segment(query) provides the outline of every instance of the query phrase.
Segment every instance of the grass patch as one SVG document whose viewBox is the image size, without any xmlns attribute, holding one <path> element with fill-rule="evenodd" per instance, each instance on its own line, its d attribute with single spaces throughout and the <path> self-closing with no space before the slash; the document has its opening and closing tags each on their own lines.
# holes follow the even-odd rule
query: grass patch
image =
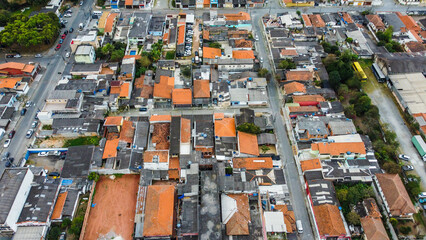
<svg viewBox="0 0 426 240">
<path fill-rule="evenodd" d="M 418 212 L 420 213 L 415 213 L 414 216 L 413 216 L 416 222 L 424 226 L 426 226 L 425 223 L 424 219 L 422 215 L 422 213 Z"/>
<path fill-rule="evenodd" d="M 116 177 L 114 178 L 120 178 L 125 174 L 112 174 Z"/>
<path fill-rule="evenodd" d="M 66 140 L 66 141 L 63 146 L 64 148 L 73 146 L 90 145 L 95 145 L 95 146 L 99 145 L 99 142 L 101 138 L 97 136 L 92 136 L 94 137 L 81 137 L 73 139 Z"/>
</svg>

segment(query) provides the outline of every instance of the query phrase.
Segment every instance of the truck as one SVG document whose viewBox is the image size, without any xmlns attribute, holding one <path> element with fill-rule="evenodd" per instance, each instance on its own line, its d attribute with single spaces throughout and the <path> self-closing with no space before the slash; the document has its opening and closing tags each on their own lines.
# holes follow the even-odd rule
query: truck
<svg viewBox="0 0 426 240">
<path fill-rule="evenodd" d="M 412 137 L 412 142 L 415 147 L 422 158 L 423 161 L 426 161 L 426 144 L 420 135 L 416 135 Z"/>
</svg>

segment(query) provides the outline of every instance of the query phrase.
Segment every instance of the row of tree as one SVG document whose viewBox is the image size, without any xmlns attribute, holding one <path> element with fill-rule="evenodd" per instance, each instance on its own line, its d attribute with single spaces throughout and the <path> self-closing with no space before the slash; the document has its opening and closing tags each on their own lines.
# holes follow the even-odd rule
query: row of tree
<svg viewBox="0 0 426 240">
<path fill-rule="evenodd" d="M 55 41 L 58 35 L 60 30 L 60 26 L 58 17 L 53 13 L 41 13 L 29 18 L 20 14 L 13 22 L 10 22 L 6 25 L 4 30 L 0 32 L 0 42 L 1 46 L 6 47 L 23 47 L 25 48 L 32 47 L 44 44 L 49 44 Z"/>
</svg>

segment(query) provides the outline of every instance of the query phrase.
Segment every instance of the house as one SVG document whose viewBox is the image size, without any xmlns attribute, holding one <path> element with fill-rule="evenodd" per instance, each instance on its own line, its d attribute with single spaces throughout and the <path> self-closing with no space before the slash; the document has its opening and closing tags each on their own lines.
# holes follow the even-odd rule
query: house
<svg viewBox="0 0 426 240">
<path fill-rule="evenodd" d="M 335 136 L 339 135 L 356 134 L 357 132 L 357 130 L 352 120 L 350 119 L 344 119 L 346 120 L 338 121 L 331 121 L 328 123 L 328 127 L 330 131 L 330 135 Z"/>
<path fill-rule="evenodd" d="M 192 93 L 191 89 L 186 88 L 184 89 L 173 89 L 172 94 L 172 100 L 174 107 L 191 107 L 192 105 Z"/>
<path fill-rule="evenodd" d="M 368 20 L 369 24 L 369 25 L 373 30 L 374 31 L 382 31 L 386 30 L 386 27 L 381 18 L 377 15 L 366 15 L 366 19 Z"/>
<path fill-rule="evenodd" d="M 326 239 L 334 239 L 332 238 L 341 239 L 350 239 L 350 235 L 347 232 L 338 206 L 330 204 L 323 204 L 321 205 L 313 206 L 313 210 L 318 232 L 321 240 Z"/>
<path fill-rule="evenodd" d="M 218 58 L 222 55 L 221 50 L 222 49 L 217 48 L 207 47 L 203 47 L 203 58 L 206 59 L 214 59 Z"/>
<path fill-rule="evenodd" d="M 0 92 L 3 93 L 9 93 L 26 94 L 29 90 L 29 85 L 31 81 L 32 80 L 28 77 L 8 77 L 4 78 L 0 78 Z"/>
<path fill-rule="evenodd" d="M 111 13 L 107 18 L 105 24 L 104 31 L 104 35 L 111 37 L 114 35 L 115 29 L 117 23 L 117 19 L 119 15 L 118 13 Z"/>
<path fill-rule="evenodd" d="M 236 150 L 237 143 L 235 119 L 232 117 L 225 117 L 221 114 L 215 113 L 214 116 L 214 127 L 215 143 L 215 147 L 216 159 L 221 160 L 227 160 L 232 158 Z"/>
<path fill-rule="evenodd" d="M 0 215 L 0 232 L 2 236 L 7 236 L 11 237 L 16 232 L 18 227 L 16 223 L 17 223 L 26 200 L 31 188 L 31 184 L 33 180 L 34 175 L 29 168 L 8 168 L 3 171 L 0 180 L 0 189 L 3 194 L 0 195 L 1 208 Z"/>
<path fill-rule="evenodd" d="M 127 37 L 128 45 L 135 46 L 136 46 L 140 45 L 144 43 L 148 34 L 148 27 L 150 23 L 151 19 L 151 14 L 139 12 L 135 12 L 133 15 L 132 20 L 130 23 L 131 26 Z"/>
<path fill-rule="evenodd" d="M 226 235 L 231 236 L 250 235 L 249 226 L 250 222 L 251 224 L 251 219 L 250 215 L 248 195 L 246 194 L 221 194 L 222 219 L 222 223 L 225 224 L 226 231 Z"/>
<path fill-rule="evenodd" d="M 124 58 L 122 61 L 120 72 L 118 76 L 118 80 L 125 81 L 133 81 L 135 75 L 136 59 L 135 57 L 131 57 L 129 58 Z"/>
<path fill-rule="evenodd" d="M 306 93 L 306 88 L 304 85 L 304 84 L 297 82 L 292 82 L 284 85 L 284 92 L 285 94 L 290 96 L 293 95 L 302 95 Z"/>
<path fill-rule="evenodd" d="M 71 51 L 73 53 L 75 52 L 78 46 L 83 45 L 90 45 L 94 47 L 94 48 L 98 48 L 101 46 L 100 41 L 101 43 L 100 37 L 97 36 L 98 31 L 96 30 L 84 30 L 79 32 L 78 32 L 76 37 L 72 39 L 70 43 Z"/>
<path fill-rule="evenodd" d="M 293 101 L 294 103 L 298 103 L 301 106 L 317 106 L 320 102 L 324 102 L 325 100 L 323 96 L 319 95 L 294 95 L 293 97 L 292 95 Z"/>
<path fill-rule="evenodd" d="M 169 168 L 169 161 L 170 163 L 169 155 L 169 151 L 165 150 L 157 150 L 155 151 L 145 151 L 143 157 L 143 165 L 144 169 L 153 170 L 168 170 Z"/>
<path fill-rule="evenodd" d="M 101 73 L 102 69 L 102 63 L 98 62 L 96 62 L 92 64 L 83 64 L 75 63 L 72 67 L 70 73 L 71 75 L 76 76 L 83 76 L 94 75 L 98 75 Z"/>
<path fill-rule="evenodd" d="M 181 156 L 184 155 L 189 155 L 191 151 L 191 130 L 192 132 L 191 120 L 184 117 L 181 118 L 180 141 L 180 146 L 179 152 Z"/>
<path fill-rule="evenodd" d="M 62 169 L 61 176 L 62 178 L 67 179 L 87 178 L 89 174 L 90 166 L 94 155 L 97 154 L 97 150 L 95 146 L 91 145 L 85 145 L 83 146 L 73 146 L 68 148 L 67 153 L 64 164 Z"/>
<path fill-rule="evenodd" d="M 142 234 L 145 239 L 154 238 L 162 238 L 167 237 L 171 238 L 175 231 L 174 229 L 175 221 L 175 190 L 173 185 L 152 185 L 147 187 L 147 194 L 146 194 L 143 225 L 143 234 Z"/>
<path fill-rule="evenodd" d="M 329 143 L 324 142 L 320 143 L 312 143 L 311 146 L 312 151 L 318 151 L 321 157 L 344 158 L 344 159 L 348 158 L 361 157 L 366 155 L 366 151 L 365 146 L 363 142 L 333 142 Z"/>
<path fill-rule="evenodd" d="M 316 158 L 314 159 L 312 159 L 300 161 L 300 165 L 302 172 L 310 171 L 321 170 L 322 168 L 321 162 L 320 159 Z"/>
<path fill-rule="evenodd" d="M 54 118 L 52 122 L 52 128 L 53 134 L 57 136 L 68 137 L 91 136 L 97 136 L 99 133 L 101 121 L 97 119 L 77 118 Z"/>
<path fill-rule="evenodd" d="M 154 84 L 154 88 L 153 95 L 154 98 L 163 99 L 172 99 L 172 93 L 174 86 L 174 77 L 162 76 L 161 76 L 159 82 Z"/>
<path fill-rule="evenodd" d="M 296 124 L 295 131 L 296 131 L 298 140 L 302 142 L 307 142 L 315 140 L 322 140 L 327 138 L 329 134 L 329 132 L 327 128 L 325 123 L 321 121 L 312 119 L 305 119 L 301 118 Z"/>
<path fill-rule="evenodd" d="M 96 56 L 94 47 L 91 45 L 79 45 L 75 53 L 75 62 L 78 63 L 87 63 L 87 64 L 91 63 L 93 64 L 95 62 Z"/>
<path fill-rule="evenodd" d="M 254 158 L 232 158 L 233 168 L 240 169 L 252 170 L 267 169 L 272 169 L 273 167 L 273 162 L 271 157 L 258 157 Z"/>
<path fill-rule="evenodd" d="M 314 79 L 314 72 L 310 71 L 302 70 L 290 70 L 285 73 L 285 77 L 286 81 L 295 81 L 304 82 L 313 81 Z"/>
<path fill-rule="evenodd" d="M 210 88 L 210 81 L 208 80 L 194 80 L 193 82 L 193 86 L 194 96 L 193 94 L 194 101 L 194 105 L 197 106 L 201 106 L 208 105 L 210 102 L 211 91 Z"/>
<path fill-rule="evenodd" d="M 148 27 L 148 34 L 154 36 L 162 36 L 163 32 L 163 29 L 165 21 L 165 16 L 152 16 Z"/>
<path fill-rule="evenodd" d="M 8 63 L 4 63 L 0 64 L 0 75 L 2 76 L 17 77 L 30 77 L 34 79 L 37 75 L 41 68 L 39 64 L 33 64 L 35 65 L 22 63 L 14 62 L 6 62 Z"/>
<path fill-rule="evenodd" d="M 416 213 L 416 209 L 415 209 L 401 179 L 398 174 L 392 174 L 382 173 L 375 175 L 374 181 L 379 191 L 379 195 L 380 195 L 384 203 L 385 209 L 391 217 L 404 218 L 412 218 L 413 214 Z"/>
<path fill-rule="evenodd" d="M 379 218 L 375 218 L 367 216 L 360 219 L 361 223 L 361 225 L 364 231 L 364 235 L 366 240 L 372 240 L 376 239 L 389 240 L 389 238 L 385 228 L 381 219 Z"/>
<path fill-rule="evenodd" d="M 194 150 L 201 152 L 203 158 L 211 158 L 214 153 L 214 137 L 213 116 L 211 115 L 194 115 L 194 122 L 195 136 L 193 133 L 194 143 Z"/>
<path fill-rule="evenodd" d="M 259 149 L 257 141 L 257 136 L 254 134 L 247 133 L 239 131 L 238 132 L 238 142 L 239 156 L 243 157 L 244 156 L 250 157 L 251 156 L 257 157 L 259 154 Z"/>
<path fill-rule="evenodd" d="M 75 90 L 55 90 L 47 97 L 46 102 L 41 112 L 62 113 L 79 113 L 81 109 L 83 102 L 83 94 Z"/>
</svg>

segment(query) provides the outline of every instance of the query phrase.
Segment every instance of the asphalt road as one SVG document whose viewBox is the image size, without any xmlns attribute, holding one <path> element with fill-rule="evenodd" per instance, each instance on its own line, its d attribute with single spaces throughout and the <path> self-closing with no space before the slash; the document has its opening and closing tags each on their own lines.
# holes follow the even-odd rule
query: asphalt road
<svg viewBox="0 0 426 240">
<path fill-rule="evenodd" d="M 16 133 L 11 142 L 10 146 L 6 150 L 1 146 L 3 155 L 7 150 L 14 159 L 15 166 L 24 155 L 27 149 L 34 139 L 34 134 L 29 140 L 25 137 L 27 130 L 31 128 L 32 123 L 38 110 L 43 108 L 46 99 L 48 95 L 54 88 L 62 75 L 58 73 L 63 73 L 66 67 L 69 72 L 73 59 L 65 57 L 66 53 L 70 51 L 70 43 L 72 38 L 76 36 L 80 22 L 86 21 L 90 15 L 91 10 L 94 0 L 85 0 L 83 7 L 72 7 L 73 15 L 71 18 L 67 18 L 66 28 L 62 30 L 62 32 L 72 27 L 76 30 L 72 33 L 69 33 L 63 43 L 61 49 L 55 51 L 56 44 L 49 50 L 44 53 L 42 58 L 36 58 L 32 55 L 25 55 L 21 58 L 12 60 L 15 61 L 28 63 L 29 62 L 39 62 L 43 68 L 42 73 L 41 71 L 42 76 L 39 82 L 33 82 L 29 91 L 27 100 L 32 101 L 34 105 L 28 108 L 26 114 L 18 119 L 14 129 Z M 5 167 L 4 160 L 0 165 L 0 176 Z M 14 114 L 19 114 L 19 112 L 22 108 L 19 108 L 19 111 Z"/>
</svg>

